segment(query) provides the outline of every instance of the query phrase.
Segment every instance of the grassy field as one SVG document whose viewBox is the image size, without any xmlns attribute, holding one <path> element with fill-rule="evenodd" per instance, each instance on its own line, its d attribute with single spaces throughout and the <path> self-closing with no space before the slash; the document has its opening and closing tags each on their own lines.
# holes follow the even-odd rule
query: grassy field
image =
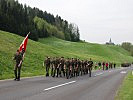
<svg viewBox="0 0 133 100">
<path fill-rule="evenodd" d="M 133 76 L 131 72 L 129 72 L 126 78 L 125 78 L 123 83 L 119 90 L 115 99 L 116 100 L 133 100 Z"/>
<path fill-rule="evenodd" d="M 39 42 L 36 42 L 29 39 L 26 52 L 25 57 L 23 64 L 22 71 L 22 76 L 29 76 L 42 75 L 45 73 L 45 69 L 44 68 L 42 65 L 45 57 L 47 56 L 54 57 L 58 56 L 59 57 L 63 56 L 67 58 L 68 57 L 77 57 L 81 59 L 89 59 L 90 57 L 95 61 L 109 61 L 118 63 L 125 62 L 125 61 L 132 62 L 133 61 L 133 57 L 131 57 L 129 53 L 123 49 L 117 46 L 110 46 L 98 44 L 76 42 L 72 42 L 66 41 L 52 37 L 49 38 L 41 39 L 40 38 Z M 5 79 L 14 77 L 13 74 L 13 67 L 15 63 L 12 59 L 14 54 L 23 40 L 25 38 L 20 36 L 6 32 L 2 31 L 0 31 L 0 79 Z"/>
</svg>

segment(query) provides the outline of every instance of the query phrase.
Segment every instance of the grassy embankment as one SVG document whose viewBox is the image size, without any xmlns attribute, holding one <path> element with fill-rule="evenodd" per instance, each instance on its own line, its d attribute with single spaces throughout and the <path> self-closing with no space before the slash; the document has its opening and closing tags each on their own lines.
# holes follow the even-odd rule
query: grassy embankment
<svg viewBox="0 0 133 100">
<path fill-rule="evenodd" d="M 90 57 L 95 61 L 109 61 L 119 63 L 127 61 L 133 61 L 133 57 L 131 57 L 129 53 L 123 49 L 119 47 L 115 46 L 110 46 L 98 44 L 89 43 L 73 42 L 66 41 L 52 37 L 49 38 L 41 39 L 40 38 L 39 42 L 36 42 L 29 39 L 26 52 L 25 57 L 23 64 L 22 71 L 22 76 L 29 76 L 42 75 L 45 73 L 45 69 L 44 68 L 42 65 L 43 61 L 46 56 L 54 57 L 58 56 L 59 57 L 64 56 L 65 58 L 70 57 L 77 57 L 81 59 L 89 59 Z M 5 79 L 14 77 L 13 72 L 13 67 L 15 63 L 12 59 L 13 56 L 16 51 L 23 40 L 25 38 L 17 35 L 2 31 L 0 31 L 0 79 Z"/>
<path fill-rule="evenodd" d="M 124 80 L 119 90 L 118 91 L 117 95 L 116 96 L 115 100 L 133 100 L 133 76 L 131 72 L 130 71 Z"/>
</svg>

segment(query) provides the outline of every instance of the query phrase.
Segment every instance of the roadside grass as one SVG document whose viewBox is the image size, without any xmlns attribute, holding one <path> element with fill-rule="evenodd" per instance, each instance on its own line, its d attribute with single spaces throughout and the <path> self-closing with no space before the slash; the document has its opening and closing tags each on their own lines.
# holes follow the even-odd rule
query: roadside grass
<svg viewBox="0 0 133 100">
<path fill-rule="evenodd" d="M 45 75 L 45 67 L 41 66 L 43 65 L 43 62 L 46 56 L 55 57 L 57 56 L 58 57 L 64 56 L 65 58 L 70 57 L 78 58 L 83 59 L 87 59 L 92 58 L 93 61 L 107 61 L 116 62 L 118 66 L 121 62 L 128 61 L 132 62 L 133 61 L 133 57 L 131 57 L 129 53 L 123 49 L 117 46 L 109 46 L 105 45 L 97 44 L 82 42 L 72 42 L 59 39 L 58 39 L 54 37 L 50 37 L 48 38 L 40 39 L 39 42 L 33 41 L 29 39 L 22 68 L 22 71 L 21 76 L 23 77 L 36 76 L 41 75 Z M 5 79 L 12 78 L 14 77 L 13 72 L 15 61 L 11 60 L 13 59 L 13 56 L 20 45 L 24 38 L 24 37 L 19 36 L 8 32 L 0 31 L 0 79 Z"/>
<path fill-rule="evenodd" d="M 124 80 L 119 90 L 118 91 L 117 96 L 116 94 L 115 100 L 133 100 L 133 77 L 132 72 L 129 72 L 125 79 Z"/>
</svg>

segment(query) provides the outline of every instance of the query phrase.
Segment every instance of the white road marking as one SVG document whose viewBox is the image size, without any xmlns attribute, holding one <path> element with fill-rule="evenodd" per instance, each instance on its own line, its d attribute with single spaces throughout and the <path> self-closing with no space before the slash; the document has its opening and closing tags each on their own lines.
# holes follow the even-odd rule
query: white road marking
<svg viewBox="0 0 133 100">
<path fill-rule="evenodd" d="M 53 89 L 63 86 L 74 83 L 77 81 L 72 81 L 67 83 L 66 83 L 55 86 L 48 88 L 47 88 L 42 91 L 47 91 Z"/>
<path fill-rule="evenodd" d="M 108 71 L 111 72 L 113 71 Z"/>
<path fill-rule="evenodd" d="M 124 74 L 128 72 L 125 71 L 121 71 L 120 73 Z"/>
<path fill-rule="evenodd" d="M 102 73 L 97 73 L 99 74 L 95 74 L 94 76 L 98 76 L 104 74 Z"/>
</svg>

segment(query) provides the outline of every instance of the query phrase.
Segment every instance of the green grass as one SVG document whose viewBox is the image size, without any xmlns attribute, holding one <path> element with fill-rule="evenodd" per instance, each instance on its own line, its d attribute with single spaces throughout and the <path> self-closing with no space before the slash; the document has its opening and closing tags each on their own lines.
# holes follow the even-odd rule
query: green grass
<svg viewBox="0 0 133 100">
<path fill-rule="evenodd" d="M 22 76 L 32 76 L 45 74 L 45 70 L 43 66 L 42 65 L 45 57 L 48 56 L 53 57 L 57 56 L 59 57 L 64 56 L 65 58 L 70 57 L 77 57 L 81 59 L 89 59 L 90 57 L 95 61 L 109 61 L 118 63 L 125 62 L 125 61 L 132 62 L 133 61 L 133 57 L 131 57 L 129 53 L 123 49 L 119 47 L 115 46 L 110 46 L 98 44 L 75 42 L 63 41 L 65 40 L 58 39 L 54 37 L 52 37 L 48 38 L 40 39 L 39 42 L 36 42 L 29 39 L 26 52 L 25 57 L 23 64 L 22 71 Z M 5 79 L 14 77 L 13 76 L 13 67 L 15 63 L 12 59 L 14 54 L 20 45 L 24 38 L 24 37 L 19 36 L 14 34 L 2 31 L 0 31 L 0 79 Z"/>
<path fill-rule="evenodd" d="M 123 83 L 119 90 L 115 99 L 116 100 L 133 100 L 133 76 L 131 72 L 129 72 L 126 78 L 125 78 Z"/>
<path fill-rule="evenodd" d="M 108 61 L 120 63 L 123 62 L 129 62 L 127 61 L 131 62 L 133 61 L 133 57 L 130 56 L 129 52 L 126 51 L 120 47 L 116 46 L 105 45 L 89 43 L 71 42 L 62 40 L 52 37 L 53 38 L 49 37 L 51 38 L 41 39 L 40 38 L 39 42 L 45 44 L 45 45 L 49 45 L 58 49 L 59 50 L 63 53 L 67 52 L 72 54 L 72 58 L 74 55 L 74 57 L 76 56 L 82 59 L 89 59 L 90 57 L 94 59 L 92 60 L 99 61 Z M 71 56 L 70 54 L 69 56 Z"/>
</svg>

